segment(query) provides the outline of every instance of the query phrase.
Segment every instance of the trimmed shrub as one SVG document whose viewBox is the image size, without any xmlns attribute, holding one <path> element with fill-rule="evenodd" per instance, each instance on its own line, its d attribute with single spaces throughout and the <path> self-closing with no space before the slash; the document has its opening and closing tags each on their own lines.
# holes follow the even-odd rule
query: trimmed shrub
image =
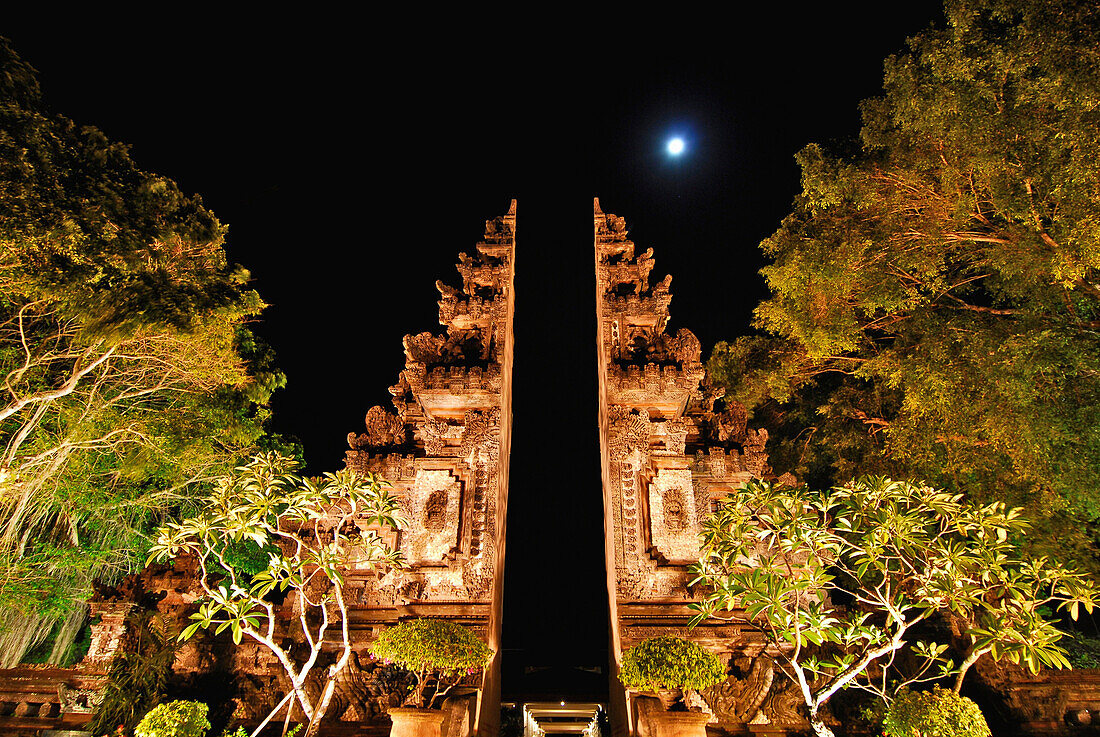
<svg viewBox="0 0 1100 737">
<path fill-rule="evenodd" d="M 447 621 L 430 619 L 415 619 L 387 628 L 369 648 L 373 655 L 388 664 L 393 663 L 410 671 L 417 679 L 412 695 L 417 706 L 432 708 L 437 698 L 441 698 L 467 674 L 471 674 L 485 668 L 494 653 L 471 632 L 462 626 Z M 429 696 L 428 687 L 433 686 L 434 690 Z"/>
<path fill-rule="evenodd" d="M 680 689 L 701 690 L 721 682 L 726 678 L 726 671 L 718 657 L 698 644 L 676 637 L 665 636 L 648 639 L 623 653 L 619 679 L 627 687 L 639 690 Z"/>
<path fill-rule="evenodd" d="M 969 698 L 959 696 L 952 690 L 937 687 L 930 691 L 902 691 L 890 706 L 883 723 L 883 732 L 886 737 L 991 737 L 990 729 L 978 705 Z"/>
<path fill-rule="evenodd" d="M 142 718 L 135 729 L 135 737 L 203 737 L 211 725 L 207 718 L 208 708 L 206 704 L 192 701 L 176 700 L 156 706 Z"/>
</svg>

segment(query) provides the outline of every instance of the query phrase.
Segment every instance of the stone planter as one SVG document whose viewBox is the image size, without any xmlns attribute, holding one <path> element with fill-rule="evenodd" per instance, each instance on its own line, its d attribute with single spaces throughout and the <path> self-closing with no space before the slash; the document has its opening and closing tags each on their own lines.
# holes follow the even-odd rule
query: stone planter
<svg viewBox="0 0 1100 737">
<path fill-rule="evenodd" d="M 676 688 L 671 689 L 657 689 L 656 694 L 665 712 L 671 711 L 676 705 L 680 703 L 683 697 L 682 689 Z"/>
<path fill-rule="evenodd" d="M 390 737 L 442 737 L 442 726 L 447 715 L 443 710 L 410 708 L 389 708 L 388 713 L 392 722 Z"/>
<path fill-rule="evenodd" d="M 654 711 L 650 716 L 653 727 L 654 737 L 706 737 L 706 725 L 710 718 L 709 714 L 697 712 L 682 712 Z"/>
</svg>

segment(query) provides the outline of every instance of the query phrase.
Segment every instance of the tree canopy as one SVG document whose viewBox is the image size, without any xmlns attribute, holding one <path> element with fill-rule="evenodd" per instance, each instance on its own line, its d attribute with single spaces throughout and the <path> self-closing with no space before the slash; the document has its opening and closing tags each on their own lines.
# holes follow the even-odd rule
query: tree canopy
<svg viewBox="0 0 1100 737">
<path fill-rule="evenodd" d="M 0 38 L 0 378 L 0 612 L 0 665 L 12 665 L 59 620 L 68 622 L 66 634 L 58 638 L 52 660 L 58 659 L 83 619 L 82 603 L 96 577 L 110 581 L 140 566 L 153 527 L 196 495 L 196 489 L 253 449 L 262 436 L 270 393 L 284 381 L 245 325 L 264 305 L 247 283 L 249 273 L 228 263 L 223 247 L 226 229 L 196 196 L 186 197 L 170 179 L 144 171 L 134 162 L 127 147 L 46 109 L 33 69 Z"/>
<path fill-rule="evenodd" d="M 1060 527 L 1060 546 L 1077 530 L 1080 555 L 1094 555 L 1095 533 L 1088 527 L 1100 514 L 1100 8 L 1088 0 L 948 0 L 945 29 L 931 29 L 909 40 L 909 50 L 886 60 L 883 96 L 863 102 L 861 143 L 849 150 L 810 145 L 796 157 L 802 168 L 802 191 L 780 229 L 761 245 L 771 262 L 763 271 L 771 295 L 756 308 L 754 324 L 763 334 L 717 346 L 709 362 L 710 374 L 774 432 L 773 465 L 826 485 L 866 472 L 921 478 L 980 499 L 1001 498 L 1026 506 L 1040 525 Z"/>
</svg>

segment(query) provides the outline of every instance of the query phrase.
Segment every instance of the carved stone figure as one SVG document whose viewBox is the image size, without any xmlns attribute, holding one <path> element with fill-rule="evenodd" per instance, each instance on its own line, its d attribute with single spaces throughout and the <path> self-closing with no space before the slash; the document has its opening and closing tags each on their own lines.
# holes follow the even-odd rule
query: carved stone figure
<svg viewBox="0 0 1100 737">
<path fill-rule="evenodd" d="M 415 335 L 406 335 L 403 339 L 406 358 L 409 362 L 427 364 L 439 363 L 444 339 L 426 331 Z"/>
<path fill-rule="evenodd" d="M 702 347 L 700 341 L 690 330 L 680 328 L 677 332 L 673 345 L 673 352 L 677 360 L 682 364 L 698 364 L 701 360 Z"/>
<path fill-rule="evenodd" d="M 382 448 L 403 445 L 406 439 L 406 431 L 405 424 L 402 418 L 388 412 L 380 406 L 375 406 L 368 410 L 365 420 L 366 433 L 361 435 L 350 434 L 348 438 L 350 447 L 357 449 Z"/>
<path fill-rule="evenodd" d="M 723 444 L 730 442 L 739 443 L 745 442 L 747 426 L 747 412 L 743 405 L 737 402 L 727 402 L 725 411 L 715 415 L 713 419 L 713 435 L 715 440 Z"/>
</svg>

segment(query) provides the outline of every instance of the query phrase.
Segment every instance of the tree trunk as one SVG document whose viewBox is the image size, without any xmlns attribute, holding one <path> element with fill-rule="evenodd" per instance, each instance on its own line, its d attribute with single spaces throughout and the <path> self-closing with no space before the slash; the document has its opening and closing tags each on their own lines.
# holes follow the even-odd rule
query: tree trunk
<svg viewBox="0 0 1100 737">
<path fill-rule="evenodd" d="M 959 695 L 965 676 L 969 669 L 988 649 L 983 649 L 969 654 L 964 660 L 961 665 L 954 684 L 954 692 Z"/>
<path fill-rule="evenodd" d="M 331 674 L 326 681 L 322 695 L 314 711 L 307 728 L 304 737 L 316 737 L 321 725 L 323 717 L 329 705 L 334 692 L 336 678 L 336 674 Z"/>
<path fill-rule="evenodd" d="M 814 733 L 817 737 L 836 737 L 831 728 L 825 724 L 820 715 L 816 710 L 811 710 L 809 716 L 810 725 Z"/>
</svg>

